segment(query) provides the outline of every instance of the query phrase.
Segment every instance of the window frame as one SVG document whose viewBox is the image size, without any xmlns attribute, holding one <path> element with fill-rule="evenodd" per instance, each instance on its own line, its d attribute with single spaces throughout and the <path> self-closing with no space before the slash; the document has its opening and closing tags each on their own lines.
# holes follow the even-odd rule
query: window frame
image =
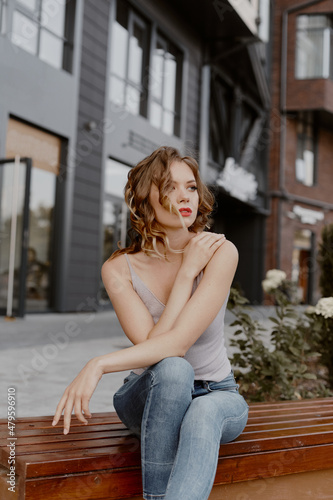
<svg viewBox="0 0 333 500">
<path fill-rule="evenodd" d="M 37 30 L 37 39 L 36 52 L 33 53 L 28 51 L 27 52 L 37 57 L 44 62 L 57 69 L 66 71 L 70 73 L 72 72 L 73 60 L 74 38 L 76 0 L 67 1 L 65 4 L 65 14 L 63 35 L 60 35 L 55 32 L 42 23 L 42 9 L 44 0 L 36 0 L 36 12 L 34 12 L 16 0 L 12 13 L 11 25 L 13 25 L 15 12 L 17 12 L 36 25 Z M 41 49 L 41 35 L 42 31 L 62 42 L 62 60 L 60 68 L 46 59 L 40 57 Z M 16 45 L 20 48 L 21 46 L 12 41 Z M 22 50 L 26 50 L 23 47 Z"/>
<path fill-rule="evenodd" d="M 130 0 L 114 0 L 113 4 L 112 13 L 110 17 L 111 27 L 110 33 L 109 52 L 112 53 L 112 48 L 114 27 L 117 17 L 117 5 L 119 1 L 123 1 L 126 5 L 128 9 L 128 18 L 131 12 L 140 19 L 143 19 L 147 26 L 147 52 L 143 54 L 144 58 L 143 85 L 143 98 L 140 104 L 142 107 L 137 115 L 148 120 L 151 126 L 165 134 L 171 136 L 161 129 L 151 124 L 151 115 L 152 93 L 150 89 L 152 78 L 151 72 L 152 68 L 152 58 L 157 36 L 164 38 L 175 47 L 181 56 L 181 62 L 177 71 L 177 75 L 175 93 L 175 97 L 174 128 L 172 136 L 182 138 L 184 134 L 184 125 L 186 110 L 184 99 L 184 86 L 186 82 L 186 72 L 187 50 L 180 42 L 173 43 L 171 33 L 169 36 L 166 29 L 161 30 L 159 22 L 155 20 L 149 11 L 143 6 L 138 9 L 136 4 Z M 126 102 L 121 105 L 111 98 L 111 78 L 114 77 L 124 81 L 110 69 L 112 65 L 109 58 L 109 95 L 108 100 L 110 104 L 118 105 L 127 111 Z M 129 57 L 128 52 L 130 48 L 128 43 L 127 54 L 126 69 L 128 67 Z M 126 70 L 126 74 L 128 74 L 128 68 Z"/>
<path fill-rule="evenodd" d="M 174 109 L 172 112 L 170 109 L 166 108 L 163 102 L 165 87 L 165 79 L 162 75 L 161 98 L 157 99 L 152 92 L 149 92 L 148 100 L 149 104 L 149 115 L 148 117 L 151 124 L 152 103 L 157 103 L 162 108 L 162 118 L 160 127 L 154 127 L 170 136 L 170 134 L 163 129 L 164 115 L 167 112 L 173 114 L 173 136 L 181 137 L 181 118 L 183 90 L 182 87 L 184 60 L 184 51 L 175 44 L 157 27 L 154 32 L 154 36 L 152 36 L 150 52 L 150 78 L 155 77 L 152 75 L 153 67 L 152 62 L 153 56 L 158 44 L 160 44 L 164 51 L 164 53 L 171 53 L 175 52 L 176 69 L 175 98 Z M 162 74 L 163 76 L 166 57 L 163 55 L 163 67 Z"/>
<path fill-rule="evenodd" d="M 140 92 L 141 97 L 139 107 L 139 113 L 134 116 L 140 116 L 147 117 L 147 90 L 148 90 L 144 84 L 147 79 L 147 70 L 149 58 L 149 25 L 147 20 L 136 11 L 128 2 L 124 2 L 127 9 L 127 26 L 126 30 L 128 34 L 128 40 L 126 54 L 126 64 L 125 77 L 123 78 L 116 74 L 112 68 L 112 61 L 110 61 L 109 77 L 110 87 L 112 86 L 112 79 L 116 79 L 124 84 L 124 100 L 122 104 L 118 102 L 113 101 L 111 97 L 111 91 L 109 97 L 109 101 L 124 108 L 127 111 L 131 112 L 127 105 L 127 96 L 128 88 L 133 88 Z M 135 24 L 136 24 L 143 30 L 144 36 L 144 44 L 141 73 L 141 83 L 138 84 L 129 78 L 130 46 L 130 40 L 133 33 Z M 117 8 L 118 2 L 117 0 L 114 10 L 114 14 L 112 17 L 112 25 L 110 41 L 111 46 L 110 50 L 112 54 L 113 33 L 114 31 L 113 26 L 116 21 L 117 23 Z"/>
<path fill-rule="evenodd" d="M 8 0 L 0 0 L 0 35 L 5 34 L 6 32 L 6 21 L 8 6 Z"/>
<path fill-rule="evenodd" d="M 296 29 L 295 62 L 294 75 L 296 80 L 323 79 L 333 79 L 333 63 L 332 59 L 333 45 L 333 17 L 329 14 L 324 13 L 322 14 L 301 14 L 296 17 Z M 298 42 L 298 37 L 301 32 L 306 33 L 306 32 L 315 33 L 322 33 L 323 39 L 323 49 L 324 47 L 322 66 L 320 75 L 315 75 L 315 74 L 303 76 L 299 75 L 299 50 L 301 50 L 301 46 Z M 301 17 L 305 17 L 309 18 L 317 16 L 325 18 L 331 22 L 331 26 L 315 27 L 298 27 L 298 22 Z"/>
</svg>

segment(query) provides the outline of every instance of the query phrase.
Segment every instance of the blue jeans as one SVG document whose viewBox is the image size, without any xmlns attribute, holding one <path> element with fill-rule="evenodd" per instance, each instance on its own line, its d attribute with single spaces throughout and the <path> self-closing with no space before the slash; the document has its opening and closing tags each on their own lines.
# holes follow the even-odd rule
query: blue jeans
<svg viewBox="0 0 333 500">
<path fill-rule="evenodd" d="M 140 375 L 131 372 L 114 396 L 114 406 L 120 418 L 126 426 L 141 438 L 141 453 L 143 488 L 143 495 L 145 500 L 204 500 L 208 498 L 213 485 L 217 464 L 220 444 L 232 441 L 242 432 L 247 422 L 248 406 L 240 394 L 232 372 L 222 382 L 194 381 L 193 367 L 184 359 L 179 357 L 171 357 L 163 360 L 147 369 Z"/>
</svg>

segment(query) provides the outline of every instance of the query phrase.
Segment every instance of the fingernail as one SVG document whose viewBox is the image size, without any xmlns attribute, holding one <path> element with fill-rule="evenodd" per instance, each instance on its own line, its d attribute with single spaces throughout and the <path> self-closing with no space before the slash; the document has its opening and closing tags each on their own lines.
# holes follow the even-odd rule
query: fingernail
<svg viewBox="0 0 333 500">
<path fill-rule="evenodd" d="M 64 432 L 63 432 L 66 436 L 68 433 L 68 429 L 64 429 Z"/>
<path fill-rule="evenodd" d="M 56 425 L 56 421 L 54 419 L 52 422 L 52 426 Z"/>
</svg>

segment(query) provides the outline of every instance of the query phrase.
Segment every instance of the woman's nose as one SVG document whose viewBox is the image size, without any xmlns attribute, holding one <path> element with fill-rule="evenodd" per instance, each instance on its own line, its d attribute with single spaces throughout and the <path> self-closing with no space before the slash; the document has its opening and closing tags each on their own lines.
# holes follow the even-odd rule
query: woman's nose
<svg viewBox="0 0 333 500">
<path fill-rule="evenodd" d="M 189 196 L 188 192 L 184 189 L 179 189 L 177 196 L 177 200 L 179 203 L 182 202 L 186 201 L 187 203 L 189 200 Z"/>
</svg>

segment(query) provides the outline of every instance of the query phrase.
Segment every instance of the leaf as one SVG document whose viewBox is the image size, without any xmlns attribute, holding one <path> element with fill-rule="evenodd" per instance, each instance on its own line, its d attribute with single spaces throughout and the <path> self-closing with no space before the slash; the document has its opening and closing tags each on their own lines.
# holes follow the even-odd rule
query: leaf
<svg viewBox="0 0 333 500">
<path fill-rule="evenodd" d="M 229 324 L 230 328 L 231 327 L 239 325 L 242 325 L 242 322 L 240 320 L 236 320 Z"/>
<path fill-rule="evenodd" d="M 233 331 L 233 335 L 237 336 L 243 333 L 243 330 L 239 330 L 241 329 L 237 330 L 234 332 Z"/>
<path fill-rule="evenodd" d="M 300 351 L 296 348 L 292 346 L 289 346 L 290 353 L 291 351 L 292 353 L 293 354 L 298 357 L 299 355 L 300 357 Z"/>
<path fill-rule="evenodd" d="M 280 320 L 279 322 L 275 317 L 271 317 L 271 315 L 268 319 L 273 322 L 277 324 L 278 325 L 280 324 Z"/>
<path fill-rule="evenodd" d="M 306 373 L 302 375 L 304 379 L 312 380 L 316 380 L 317 378 L 315 374 L 311 373 Z"/>
</svg>

